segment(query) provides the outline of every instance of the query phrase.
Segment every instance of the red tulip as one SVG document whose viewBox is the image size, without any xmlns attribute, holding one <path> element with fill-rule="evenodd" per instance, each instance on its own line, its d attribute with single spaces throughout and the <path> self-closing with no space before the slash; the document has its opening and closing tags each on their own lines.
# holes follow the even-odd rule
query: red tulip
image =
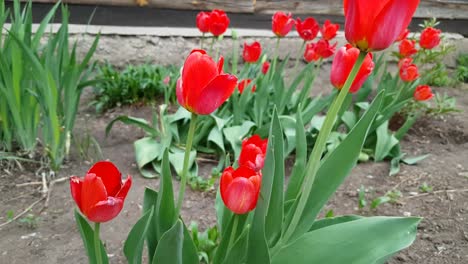
<svg viewBox="0 0 468 264">
<path fill-rule="evenodd" d="M 261 182 L 261 173 L 253 170 L 247 167 L 242 167 L 242 166 L 235 170 L 231 167 L 226 168 L 221 176 L 220 185 L 220 191 L 222 199 L 227 208 L 228 208 L 233 212 L 237 214 L 244 214 L 254 209 L 256 206 L 260 190 Z"/>
<path fill-rule="evenodd" d="M 70 177 L 70 186 L 72 196 L 80 210 L 91 222 L 106 222 L 111 220 L 119 214 L 123 207 L 124 201 L 131 186 L 132 182 L 131 176 L 128 176 L 126 180 L 122 182 L 121 173 L 113 163 L 105 161 L 95 163 L 86 174 L 84 178 L 80 178 L 76 176 Z"/>
<path fill-rule="evenodd" d="M 405 67 L 411 64 L 412 64 L 413 60 L 412 58 L 408 57 L 406 58 L 399 59 L 401 60 L 398 63 L 398 67 L 400 68 Z"/>
<path fill-rule="evenodd" d="M 402 40 L 399 46 L 399 52 L 400 56 L 404 57 L 408 57 L 413 55 L 413 54 L 417 53 L 417 49 L 415 47 L 416 41 L 407 39 L 403 39 L 405 40 Z"/>
<path fill-rule="evenodd" d="M 406 64 L 408 65 L 403 65 L 400 69 L 400 77 L 403 81 L 407 82 L 411 82 L 415 80 L 419 77 L 418 69 L 416 65 L 414 64 Z"/>
<path fill-rule="evenodd" d="M 403 30 L 397 38 L 396 41 L 401 41 L 405 39 L 406 39 L 410 32 L 407 28 Z"/>
<path fill-rule="evenodd" d="M 323 39 L 328 41 L 336 37 L 338 31 L 340 26 L 338 25 L 340 24 L 333 24 L 329 21 L 331 20 L 325 20 L 323 27 L 321 28 L 320 29 L 321 34 Z"/>
<path fill-rule="evenodd" d="M 265 61 L 262 66 L 262 72 L 264 75 L 267 74 L 268 71 L 270 67 L 270 63 L 267 61 Z"/>
<path fill-rule="evenodd" d="M 418 0 L 382 0 L 378 1 L 360 0 L 344 0 L 345 24 L 345 36 L 349 43 L 363 51 L 374 51 L 386 49 L 392 44 L 409 24 L 414 13 L 420 1 Z"/>
<path fill-rule="evenodd" d="M 223 73 L 222 69 L 223 65 L 223 57 L 221 57 L 217 65 L 213 60 L 204 50 L 193 50 L 186 60 L 183 67 L 181 76 L 177 81 L 176 93 L 179 104 L 191 112 L 196 114 L 207 115 L 213 112 L 231 96 L 237 84 L 237 78 L 233 75 Z"/>
<path fill-rule="evenodd" d="M 291 30 L 294 25 L 294 21 L 292 17 L 291 13 L 286 14 L 280 11 L 278 11 L 273 15 L 272 20 L 272 30 L 275 34 L 275 35 L 279 37 L 283 37 L 287 35 Z"/>
<path fill-rule="evenodd" d="M 420 46 L 425 49 L 432 49 L 440 44 L 440 35 L 441 31 L 437 29 L 431 28 L 433 27 L 428 27 L 422 31 L 420 38 Z"/>
<path fill-rule="evenodd" d="M 297 18 L 295 23 L 297 32 L 302 39 L 306 41 L 313 40 L 317 35 L 319 31 L 319 25 L 315 19 L 311 17 L 308 17 L 302 22 L 300 18 Z"/>
<path fill-rule="evenodd" d="M 337 89 L 341 89 L 344 85 L 359 55 L 360 51 L 348 44 L 347 45 L 339 49 L 334 58 L 331 69 L 331 74 L 330 78 L 331 82 Z M 374 68 L 374 63 L 372 59 L 372 54 L 368 53 L 365 58 L 363 63 L 357 74 L 357 75 L 352 84 L 350 90 L 351 94 L 357 92 L 371 73 Z"/>
<path fill-rule="evenodd" d="M 332 47 L 327 40 L 321 39 L 316 43 L 310 43 L 306 45 L 306 48 L 304 54 L 304 59 L 308 62 L 314 61 L 318 61 L 321 58 L 327 58 L 331 56 L 335 53 L 335 51 L 337 43 L 335 43 Z"/>
<path fill-rule="evenodd" d="M 262 50 L 260 43 L 257 41 L 256 41 L 249 45 L 245 42 L 244 41 L 243 58 L 245 62 L 253 63 L 257 62 L 261 54 Z"/>
<path fill-rule="evenodd" d="M 242 94 L 244 89 L 250 85 L 252 81 L 251 79 L 245 79 L 239 82 L 237 88 L 238 86 L 239 93 Z M 253 85 L 251 89 L 252 92 L 255 92 L 256 88 L 256 85 Z"/>
<path fill-rule="evenodd" d="M 415 90 L 414 95 L 414 99 L 418 101 L 425 101 L 431 99 L 434 95 L 431 90 L 431 88 L 427 85 L 419 85 Z"/>
<path fill-rule="evenodd" d="M 224 11 L 222 10 L 215 9 L 210 13 L 209 24 L 210 25 L 209 30 L 214 36 L 218 36 L 224 34 L 227 29 L 229 25 L 230 21 L 228 17 Z"/>
<path fill-rule="evenodd" d="M 197 27 L 201 32 L 205 33 L 209 32 L 210 26 L 210 13 L 201 11 L 203 12 L 199 12 L 196 18 L 196 23 Z"/>
<path fill-rule="evenodd" d="M 256 171 L 260 171 L 264 165 L 264 160 L 267 147 L 268 141 L 267 139 L 262 139 L 257 135 L 253 135 L 252 137 L 243 140 L 241 152 L 239 158 L 239 165 L 247 167 L 252 169 Z"/>
</svg>

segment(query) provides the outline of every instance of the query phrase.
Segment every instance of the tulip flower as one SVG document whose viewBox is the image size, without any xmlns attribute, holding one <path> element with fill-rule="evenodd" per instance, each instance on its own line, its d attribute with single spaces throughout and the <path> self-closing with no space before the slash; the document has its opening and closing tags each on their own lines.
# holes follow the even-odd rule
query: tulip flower
<svg viewBox="0 0 468 264">
<path fill-rule="evenodd" d="M 203 33 L 206 33 L 210 31 L 210 13 L 201 11 L 203 12 L 199 12 L 197 16 L 196 17 L 196 25 L 199 30 Z"/>
<path fill-rule="evenodd" d="M 226 168 L 222 174 L 220 181 L 220 191 L 222 199 L 227 208 L 236 214 L 244 214 L 252 210 L 256 207 L 261 185 L 261 173 L 255 171 L 250 168 L 242 166 L 235 170 L 231 167 Z"/>
<path fill-rule="evenodd" d="M 396 40 L 397 42 L 406 39 L 410 32 L 407 28 L 403 30 L 397 38 Z"/>
<path fill-rule="evenodd" d="M 317 61 L 322 58 L 322 59 L 327 58 L 333 55 L 335 52 L 336 47 L 337 43 L 335 43 L 332 47 L 327 40 L 321 39 L 316 43 L 310 43 L 306 45 L 306 48 L 304 54 L 304 58 L 307 62 L 316 61 Z"/>
<path fill-rule="evenodd" d="M 420 42 L 419 43 L 422 48 L 427 49 L 432 49 L 440 44 L 440 35 L 441 31 L 437 29 L 431 28 L 433 27 L 428 27 L 422 31 L 420 38 Z"/>
<path fill-rule="evenodd" d="M 212 113 L 230 97 L 234 90 L 237 84 L 237 78 L 233 75 L 223 73 L 223 57 L 221 57 L 217 65 L 213 60 L 204 50 L 193 50 L 186 60 L 183 67 L 181 75 L 177 82 L 176 94 L 179 104 L 191 112 L 196 114 L 207 115 Z"/>
<path fill-rule="evenodd" d="M 295 21 L 292 18 L 292 17 L 291 13 L 286 14 L 280 11 L 278 11 L 273 15 L 272 20 L 272 30 L 276 36 L 281 38 L 282 37 L 286 36 L 291 30 L 294 25 Z"/>
<path fill-rule="evenodd" d="M 314 39 L 317 35 L 319 31 L 319 25 L 315 19 L 311 17 L 307 17 L 303 22 L 300 18 L 297 18 L 295 22 L 296 28 L 297 31 L 300 37 L 305 41 L 309 41 Z"/>
<path fill-rule="evenodd" d="M 348 44 L 347 45 L 339 49 L 334 58 L 331 69 L 331 74 L 330 78 L 331 82 L 337 89 L 341 89 L 344 85 L 359 55 L 360 51 Z M 374 68 L 374 63 L 372 59 L 372 54 L 368 53 L 365 58 L 363 63 L 358 72 L 356 77 L 353 82 L 350 88 L 350 92 L 353 93 L 357 92 L 371 73 Z"/>
<path fill-rule="evenodd" d="M 338 31 L 340 26 L 338 25 L 340 24 L 332 24 L 330 20 L 325 20 L 324 24 L 322 28 L 320 28 L 320 32 L 324 40 L 331 40 L 336 37 Z"/>
<path fill-rule="evenodd" d="M 420 0 L 382 0 L 378 1 L 360 0 L 344 0 L 345 26 L 345 36 L 349 43 L 363 51 L 376 51 L 388 48 L 408 26 L 419 4 Z"/>
<path fill-rule="evenodd" d="M 253 63 L 257 62 L 261 54 L 262 50 L 260 43 L 257 41 L 256 41 L 251 44 L 250 45 L 245 42 L 244 45 L 243 53 L 243 57 L 244 61 L 249 63 Z"/>
<path fill-rule="evenodd" d="M 268 71 L 270 67 L 270 63 L 267 61 L 266 61 L 262 64 L 262 68 L 261 70 L 264 75 L 267 74 Z"/>
<path fill-rule="evenodd" d="M 238 86 L 239 93 L 242 94 L 244 89 L 250 85 L 252 81 L 251 79 L 246 79 L 244 80 L 243 80 L 239 82 L 237 88 Z M 251 89 L 252 92 L 255 92 L 256 88 L 256 85 L 253 85 Z"/>
<path fill-rule="evenodd" d="M 409 57 L 416 53 L 417 53 L 417 49 L 415 47 L 416 41 L 407 39 L 403 39 L 405 40 L 402 40 L 399 46 L 399 53 L 401 57 Z"/>
<path fill-rule="evenodd" d="M 413 60 L 412 58 L 407 57 L 405 58 L 400 59 L 400 61 L 398 63 L 398 67 L 400 68 L 405 67 L 411 64 L 412 64 Z"/>
<path fill-rule="evenodd" d="M 403 81 L 407 82 L 411 82 L 419 78 L 419 75 L 417 66 L 414 64 L 406 64 L 401 67 L 399 73 L 400 73 L 400 77 Z"/>
<path fill-rule="evenodd" d="M 132 179 L 129 175 L 126 180 L 122 182 L 121 173 L 113 163 L 105 161 L 95 163 L 86 174 L 84 178 L 80 178 L 76 176 L 70 177 L 70 183 L 71 193 L 74 200 L 82 213 L 91 221 L 97 223 L 106 222 L 111 220 L 119 214 L 123 207 L 125 199 L 132 183 Z"/>
<path fill-rule="evenodd" d="M 229 25 L 230 21 L 228 17 L 225 12 L 226 11 L 215 9 L 210 13 L 209 24 L 209 30 L 215 37 L 222 35 L 227 29 Z"/>
<path fill-rule="evenodd" d="M 417 101 L 425 101 L 431 99 L 434 95 L 431 90 L 431 88 L 427 85 L 419 85 L 415 90 L 414 95 L 414 99 Z"/>
<path fill-rule="evenodd" d="M 239 158 L 239 165 L 247 167 L 252 169 L 256 171 L 260 171 L 264 165 L 264 160 L 266 152 L 268 141 L 267 139 L 262 139 L 257 135 L 253 135 L 252 137 L 243 140 L 242 145 L 241 152 Z"/>
</svg>

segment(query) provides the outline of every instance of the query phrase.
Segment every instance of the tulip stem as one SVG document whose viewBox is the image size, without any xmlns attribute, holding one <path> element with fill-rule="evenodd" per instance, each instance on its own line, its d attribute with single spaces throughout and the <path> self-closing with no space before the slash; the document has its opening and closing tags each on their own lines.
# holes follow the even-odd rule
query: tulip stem
<svg viewBox="0 0 468 264">
<path fill-rule="evenodd" d="M 295 65 L 293 69 L 293 73 L 295 73 L 300 61 L 301 60 L 303 56 L 301 55 L 303 54 L 306 43 L 306 41 L 304 40 L 300 48 L 299 53 L 296 59 Z"/>
<path fill-rule="evenodd" d="M 279 37 L 277 37 L 277 39 L 274 52 L 274 57 L 272 65 L 272 69 L 270 70 L 272 70 L 270 77 L 272 78 L 276 70 L 276 66 L 278 58 L 278 53 L 280 41 L 281 38 Z"/>
<path fill-rule="evenodd" d="M 184 159 L 183 164 L 183 169 L 181 177 L 181 181 L 179 191 L 175 217 L 179 217 L 180 212 L 182 205 L 184 197 L 185 190 L 186 188 L 187 178 L 189 163 L 190 154 L 194 137 L 197 118 L 196 114 L 192 113 L 191 118 L 190 125 L 188 133 L 187 138 L 185 149 Z"/>
<path fill-rule="evenodd" d="M 235 241 L 236 236 L 237 232 L 238 224 L 239 220 L 239 216 L 236 214 L 232 217 L 234 218 L 233 221 L 234 221 L 230 237 L 228 245 L 228 249 L 227 253 L 231 250 Z"/>
<path fill-rule="evenodd" d="M 102 259 L 101 244 L 99 236 L 100 230 L 100 223 L 98 222 L 95 223 L 94 236 L 94 246 L 96 259 L 96 263 L 99 264 L 103 264 Z"/>
<path fill-rule="evenodd" d="M 322 127 L 320 130 L 316 143 L 313 149 L 307 164 L 304 181 L 302 185 L 303 187 L 302 191 L 298 195 L 298 206 L 297 206 L 292 219 L 285 233 L 283 241 L 287 244 L 296 230 L 303 215 L 304 210 L 312 189 L 316 174 L 319 168 L 322 154 L 325 149 L 327 141 L 333 127 L 338 114 L 341 107 L 359 70 L 361 67 L 368 52 L 361 51 L 344 85 L 338 95 L 334 100 L 327 114 Z"/>
<path fill-rule="evenodd" d="M 214 47 L 215 39 L 217 37 L 213 36 L 212 39 L 210 46 L 209 53 L 211 55 L 212 55 L 213 47 Z M 214 57 L 213 55 L 212 57 Z"/>
</svg>

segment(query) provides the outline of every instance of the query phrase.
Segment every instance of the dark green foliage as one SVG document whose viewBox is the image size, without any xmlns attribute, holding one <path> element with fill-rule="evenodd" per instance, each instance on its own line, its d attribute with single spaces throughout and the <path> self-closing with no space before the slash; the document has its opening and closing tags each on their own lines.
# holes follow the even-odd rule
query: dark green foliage
<svg viewBox="0 0 468 264">
<path fill-rule="evenodd" d="M 176 81 L 179 75 L 178 69 L 174 66 L 166 66 L 146 64 L 138 65 L 130 65 L 121 71 L 106 62 L 98 67 L 98 72 L 97 79 L 101 80 L 94 89 L 95 97 L 91 105 L 95 105 L 97 112 L 101 112 L 113 107 L 120 105 L 129 105 L 141 102 L 144 103 L 151 102 L 164 97 L 164 103 L 175 102 L 175 87 Z"/>
</svg>

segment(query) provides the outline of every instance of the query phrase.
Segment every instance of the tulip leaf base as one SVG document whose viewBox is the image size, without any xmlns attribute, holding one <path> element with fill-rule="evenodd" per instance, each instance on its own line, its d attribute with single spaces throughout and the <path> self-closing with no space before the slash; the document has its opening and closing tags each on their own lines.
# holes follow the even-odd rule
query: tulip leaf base
<svg viewBox="0 0 468 264">
<path fill-rule="evenodd" d="M 109 263 L 109 262 L 105 248 L 102 242 L 100 242 L 100 247 L 95 247 L 94 232 L 92 228 L 83 216 L 75 209 L 75 219 L 79 229 L 89 260 L 89 264 L 105 264 Z M 100 261 L 95 257 L 98 255 L 102 256 Z M 100 252 L 97 254 L 95 248 L 100 248 Z"/>
</svg>

